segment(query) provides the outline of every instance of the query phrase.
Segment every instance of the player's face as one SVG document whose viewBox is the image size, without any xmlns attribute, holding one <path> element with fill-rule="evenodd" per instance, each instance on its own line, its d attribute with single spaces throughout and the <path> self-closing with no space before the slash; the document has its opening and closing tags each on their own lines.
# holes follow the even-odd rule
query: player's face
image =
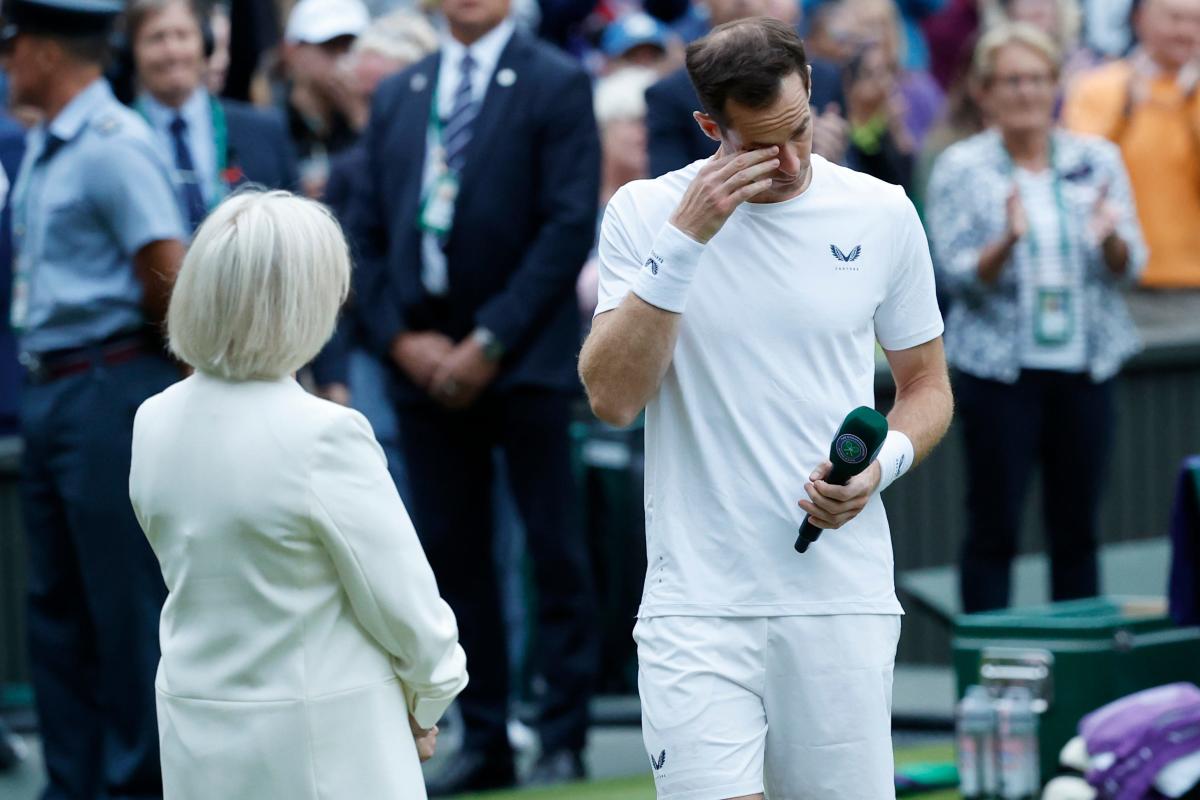
<svg viewBox="0 0 1200 800">
<path fill-rule="evenodd" d="M 752 109 L 732 101 L 727 102 L 725 111 L 729 123 L 720 133 L 722 145 L 726 152 L 747 151 L 778 145 L 780 165 L 772 176 L 773 186 L 755 197 L 753 202 L 778 202 L 798 195 L 807 186 L 812 144 L 812 123 L 809 105 L 809 83 L 796 72 L 782 80 L 777 98 L 770 106 L 760 109 Z"/>
<path fill-rule="evenodd" d="M 138 30 L 133 49 L 139 79 L 146 90 L 160 101 L 173 106 L 185 101 L 201 83 L 205 67 L 203 40 L 199 24 L 184 1 L 169 5 L 148 17 Z"/>
</svg>

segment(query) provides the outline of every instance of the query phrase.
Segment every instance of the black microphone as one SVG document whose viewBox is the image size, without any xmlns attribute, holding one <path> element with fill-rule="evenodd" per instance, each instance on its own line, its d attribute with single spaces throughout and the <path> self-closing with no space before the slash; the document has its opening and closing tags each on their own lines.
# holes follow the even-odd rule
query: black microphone
<svg viewBox="0 0 1200 800">
<path fill-rule="evenodd" d="M 845 485 L 851 478 L 865 470 L 875 459 L 888 433 L 888 424 L 886 418 L 874 409 L 863 406 L 855 409 L 846 416 L 831 445 L 829 459 L 833 466 L 825 482 L 836 485 Z M 810 544 L 818 539 L 822 529 L 815 527 L 807 517 L 800 528 L 794 549 L 799 553 L 805 553 Z"/>
</svg>

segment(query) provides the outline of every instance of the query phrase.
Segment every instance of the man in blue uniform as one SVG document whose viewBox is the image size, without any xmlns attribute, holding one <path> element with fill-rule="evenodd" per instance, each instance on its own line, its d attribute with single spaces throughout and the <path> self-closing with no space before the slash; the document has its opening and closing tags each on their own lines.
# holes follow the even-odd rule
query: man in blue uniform
<svg viewBox="0 0 1200 800">
<path fill-rule="evenodd" d="M 110 25 L 123 6 L 120 0 L 6 0 L 2 40 L 13 102 L 39 108 L 45 121 L 33 131 L 12 194 L 15 259 L 11 316 L 27 378 L 19 415 L 25 450 L 22 471 L 22 504 L 28 547 L 29 634 L 31 670 L 49 783 L 44 799 L 161 797 L 153 684 L 158 657 L 157 626 L 164 590 L 158 567 L 131 510 L 127 491 L 133 415 L 141 402 L 180 377 L 176 366 L 166 357 L 157 331 L 183 251 L 184 227 L 165 157 L 142 119 L 118 103 L 102 76 Z"/>
</svg>

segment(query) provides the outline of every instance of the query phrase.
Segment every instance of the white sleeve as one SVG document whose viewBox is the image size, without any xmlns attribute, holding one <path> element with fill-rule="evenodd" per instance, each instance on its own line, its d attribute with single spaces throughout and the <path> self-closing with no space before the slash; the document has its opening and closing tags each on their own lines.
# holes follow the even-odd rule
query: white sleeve
<svg viewBox="0 0 1200 800">
<path fill-rule="evenodd" d="M 901 218 L 897 233 L 890 280 L 887 293 L 874 315 L 876 337 L 884 349 L 894 351 L 908 349 L 935 339 L 943 333 L 943 322 L 937 302 L 934 275 L 928 244 L 920 219 L 912 203 L 906 197 L 902 199 Z"/>
<path fill-rule="evenodd" d="M 598 299 L 595 315 L 616 309 L 630 291 L 634 281 L 640 272 L 647 254 L 634 241 L 628 219 L 633 216 L 629 192 L 623 188 L 615 194 L 606 208 L 600 231 L 598 250 L 599 274 Z"/>
<path fill-rule="evenodd" d="M 403 687 L 409 711 L 423 729 L 432 727 L 467 683 L 466 657 L 458 642 L 457 623 L 451 608 L 440 598 L 434 575 L 386 467 L 386 459 L 365 418 L 356 412 L 345 412 L 329 425 L 318 442 L 310 490 L 310 508 L 317 534 L 327 548 L 359 623 L 393 657 L 394 667 Z"/>
</svg>

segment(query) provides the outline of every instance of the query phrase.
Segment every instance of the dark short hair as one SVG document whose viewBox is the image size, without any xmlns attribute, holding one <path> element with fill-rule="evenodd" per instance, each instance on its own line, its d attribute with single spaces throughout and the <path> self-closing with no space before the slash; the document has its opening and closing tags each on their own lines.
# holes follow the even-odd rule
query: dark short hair
<svg viewBox="0 0 1200 800">
<path fill-rule="evenodd" d="M 721 25 L 704 37 L 688 46 L 686 56 L 687 70 L 705 112 L 724 127 L 727 123 L 726 104 L 730 100 L 753 109 L 765 108 L 777 99 L 783 79 L 797 72 L 808 88 L 808 63 L 803 44 L 796 32 L 784 23 L 763 16 L 738 20 Z"/>
<path fill-rule="evenodd" d="M 112 48 L 110 36 L 105 34 L 68 35 L 52 33 L 37 34 L 58 44 L 70 59 L 78 62 L 107 68 L 112 54 Z"/>
</svg>

